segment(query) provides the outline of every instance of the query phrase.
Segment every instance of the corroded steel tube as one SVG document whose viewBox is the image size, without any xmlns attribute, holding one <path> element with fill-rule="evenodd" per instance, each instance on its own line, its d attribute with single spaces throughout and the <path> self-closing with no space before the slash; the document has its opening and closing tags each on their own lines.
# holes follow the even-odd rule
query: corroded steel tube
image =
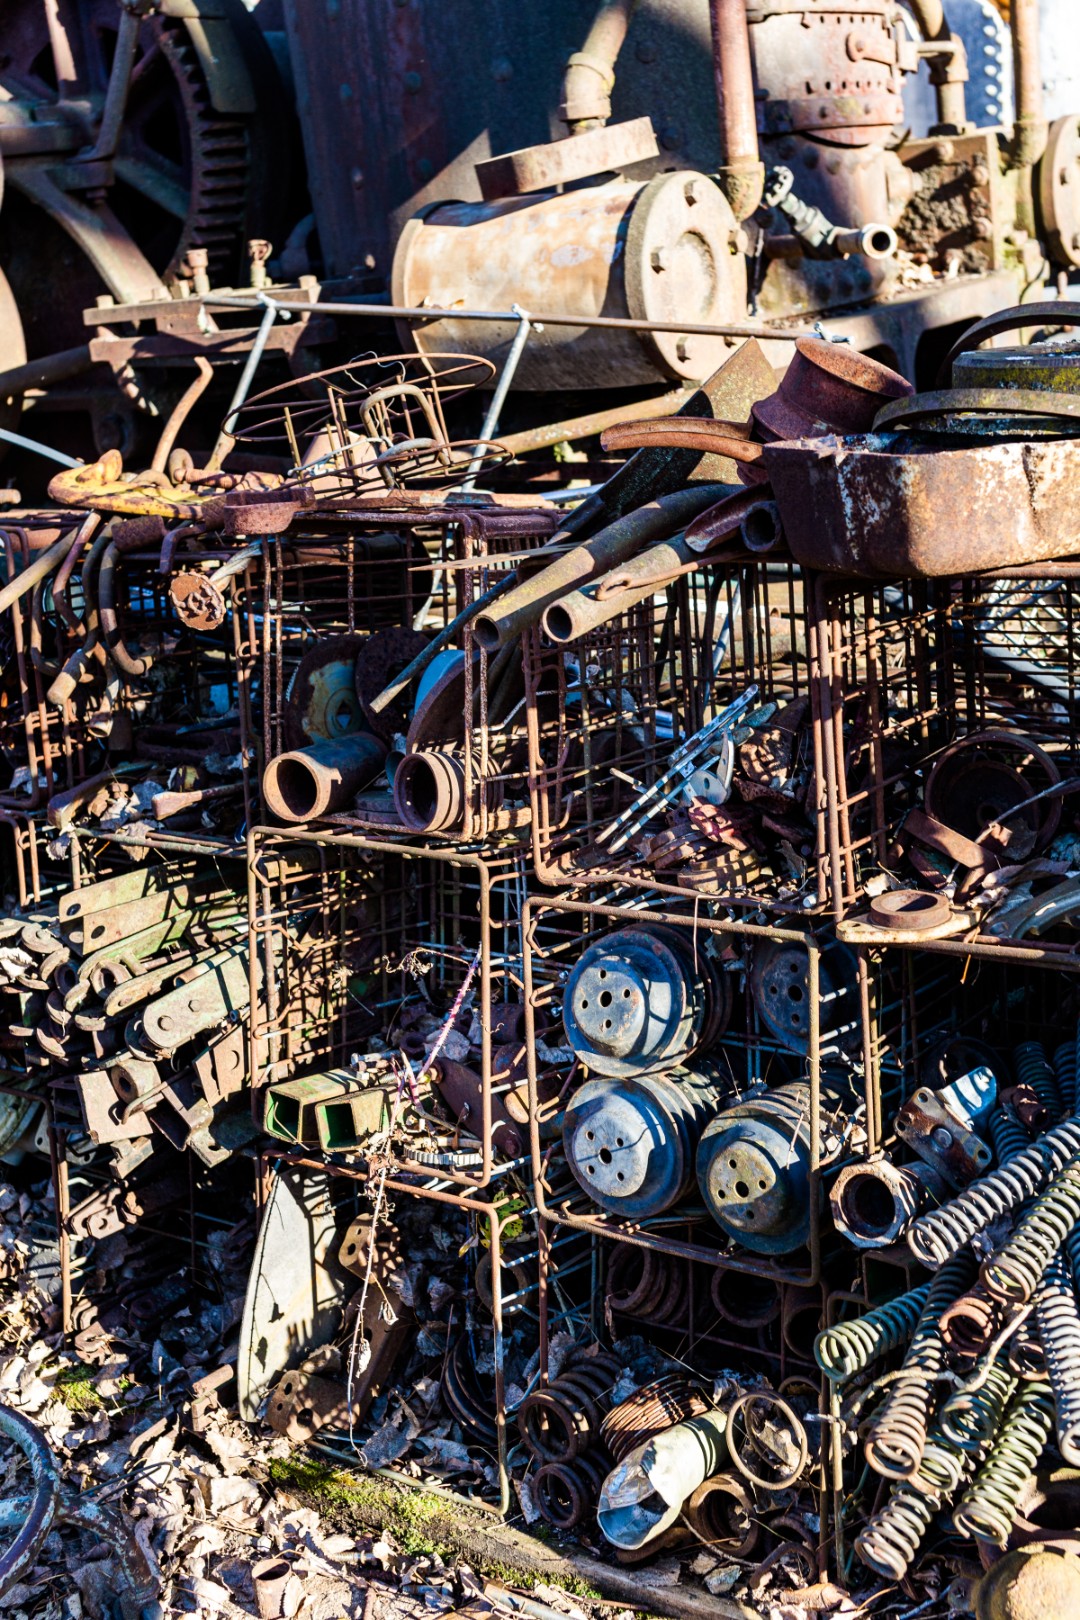
<svg viewBox="0 0 1080 1620">
<path fill-rule="evenodd" d="M 263 775 L 263 792 L 268 808 L 282 820 L 293 823 L 306 822 L 347 807 L 354 795 L 377 775 L 386 758 L 386 746 L 373 735 L 358 733 L 336 741 L 322 741 L 309 747 L 282 754 L 270 761 Z"/>
</svg>

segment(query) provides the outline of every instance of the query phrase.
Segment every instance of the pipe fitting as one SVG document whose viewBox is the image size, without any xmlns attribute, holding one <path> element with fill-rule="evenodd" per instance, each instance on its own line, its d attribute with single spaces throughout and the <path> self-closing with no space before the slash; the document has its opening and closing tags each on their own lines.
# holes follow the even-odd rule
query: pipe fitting
<svg viewBox="0 0 1080 1620">
<path fill-rule="evenodd" d="M 928 1164 L 916 1164 L 897 1167 L 885 1158 L 844 1166 L 830 1190 L 830 1205 L 835 1229 L 858 1249 L 874 1249 L 885 1247 L 899 1240 L 923 1207 L 947 1198 L 946 1182 Z"/>
</svg>

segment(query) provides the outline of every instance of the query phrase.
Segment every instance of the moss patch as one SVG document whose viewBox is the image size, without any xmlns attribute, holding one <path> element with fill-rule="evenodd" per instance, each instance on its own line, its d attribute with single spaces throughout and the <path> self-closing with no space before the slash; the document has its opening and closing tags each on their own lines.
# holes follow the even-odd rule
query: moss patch
<svg viewBox="0 0 1080 1620">
<path fill-rule="evenodd" d="M 558 1585 L 577 1597 L 598 1598 L 601 1593 L 571 1572 L 559 1568 L 558 1554 L 542 1542 L 504 1531 L 488 1516 L 440 1496 L 398 1485 L 380 1477 L 354 1474 L 298 1451 L 286 1458 L 270 1461 L 270 1479 L 277 1488 L 318 1511 L 328 1525 L 352 1535 L 388 1533 L 408 1556 L 438 1556 L 449 1564 L 464 1562 L 477 1573 L 500 1584 L 530 1589 L 539 1582 Z"/>
</svg>

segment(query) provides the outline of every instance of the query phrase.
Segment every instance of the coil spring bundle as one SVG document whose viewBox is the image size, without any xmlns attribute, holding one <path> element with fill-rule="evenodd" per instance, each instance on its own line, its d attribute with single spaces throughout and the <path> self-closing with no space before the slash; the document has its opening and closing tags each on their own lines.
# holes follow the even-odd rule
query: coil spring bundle
<svg viewBox="0 0 1080 1620">
<path fill-rule="evenodd" d="M 1031 1145 L 1031 1136 L 1012 1111 L 1005 1107 L 999 1107 L 989 1118 L 989 1132 L 999 1165 L 1004 1164 L 1015 1154 Z"/>
<path fill-rule="evenodd" d="M 927 1473 L 921 1465 L 915 1478 L 902 1480 L 894 1486 L 883 1508 L 871 1519 L 855 1541 L 855 1549 L 861 1561 L 872 1570 L 888 1579 L 899 1581 L 903 1579 L 936 1514 L 955 1494 L 974 1467 L 973 1459 L 955 1450 L 938 1430 L 934 1430 L 926 1442 Z"/>
<path fill-rule="evenodd" d="M 924 1284 L 895 1299 L 869 1311 L 858 1320 L 838 1324 L 819 1333 L 815 1341 L 814 1352 L 817 1364 L 830 1380 L 841 1383 L 864 1369 L 873 1361 L 908 1342 L 914 1334 L 931 1285 Z"/>
<path fill-rule="evenodd" d="M 989 1455 L 953 1515 L 953 1526 L 962 1535 L 981 1538 L 1004 1546 L 1013 1526 L 1022 1492 L 1042 1453 L 1054 1425 L 1054 1404 L 1049 1382 L 1033 1381 L 1020 1384 L 1007 1410 L 1004 1422 Z"/>
<path fill-rule="evenodd" d="M 539 1468 L 533 1480 L 533 1497 L 541 1517 L 555 1528 L 570 1529 L 588 1519 L 595 1509 L 603 1483 L 610 1466 L 606 1453 L 601 1448 L 578 1456 L 571 1461 L 549 1462 Z"/>
<path fill-rule="evenodd" d="M 938 1419 L 941 1430 L 948 1439 L 963 1452 L 980 1453 L 992 1440 L 1000 1424 L 1002 1414 L 1016 1387 L 1016 1379 L 1004 1361 L 995 1360 L 981 1385 L 973 1390 L 959 1389 L 942 1404 Z"/>
<path fill-rule="evenodd" d="M 1080 1119 L 1071 1118 L 1050 1129 L 1037 1141 L 1011 1157 L 1009 1161 L 980 1179 L 948 1204 L 915 1220 L 908 1234 L 909 1246 L 916 1257 L 932 1268 L 941 1265 L 980 1232 L 1028 1198 L 1036 1195 L 1050 1177 L 1063 1168 L 1080 1150 Z"/>
<path fill-rule="evenodd" d="M 684 1378 L 674 1374 L 664 1376 L 642 1387 L 608 1413 L 602 1424 L 601 1439 L 617 1464 L 637 1446 L 654 1435 L 709 1410 L 711 1404 L 697 1387 Z"/>
<path fill-rule="evenodd" d="M 685 1325 L 690 1297 L 688 1263 L 655 1250 L 643 1249 L 627 1244 L 618 1244 L 609 1267 L 607 1302 L 611 1308 L 639 1319 L 646 1318 L 658 1323 Z"/>
<path fill-rule="evenodd" d="M 1036 1298 L 1035 1313 L 1056 1408 L 1056 1427 L 1058 1447 L 1065 1461 L 1073 1467 L 1080 1467 L 1080 1310 L 1072 1277 L 1064 1256 L 1059 1254 L 1048 1269 Z"/>
<path fill-rule="evenodd" d="M 1047 1267 L 1080 1218 L 1080 1157 L 1069 1163 L 1054 1179 L 999 1250 L 983 1266 L 983 1279 L 989 1293 L 1009 1303 L 1026 1303 L 1034 1294 Z"/>
<path fill-rule="evenodd" d="M 974 1270 L 973 1256 L 963 1250 L 943 1265 L 931 1283 L 899 1377 L 874 1418 L 864 1448 L 867 1462 L 875 1472 L 894 1479 L 908 1479 L 917 1472 L 923 1454 L 935 1384 L 944 1362 L 944 1347 L 938 1324 L 941 1312 L 966 1289 Z"/>
<path fill-rule="evenodd" d="M 1065 1108 L 1072 1110 L 1076 1104 L 1076 1082 L 1077 1048 L 1075 1038 L 1058 1046 L 1053 1055 L 1053 1065 L 1058 1088 Z"/>
<path fill-rule="evenodd" d="M 527 1395 L 518 1409 L 518 1425 L 522 1438 L 532 1454 L 543 1462 L 570 1462 L 588 1449 L 597 1440 L 608 1395 L 622 1372 L 621 1365 L 612 1355 L 571 1352 L 559 1374 L 550 1384 Z"/>
<path fill-rule="evenodd" d="M 938 1323 L 947 1352 L 953 1364 L 975 1360 L 986 1353 L 1001 1324 L 1002 1310 L 1001 1303 L 991 1298 L 981 1283 L 977 1283 L 973 1289 L 959 1297 L 943 1313 Z"/>
<path fill-rule="evenodd" d="M 1053 1119 L 1058 1120 L 1064 1110 L 1054 1069 L 1047 1060 L 1045 1049 L 1039 1041 L 1024 1042 L 1013 1051 L 1014 1067 L 1018 1083 L 1030 1086 Z"/>
</svg>

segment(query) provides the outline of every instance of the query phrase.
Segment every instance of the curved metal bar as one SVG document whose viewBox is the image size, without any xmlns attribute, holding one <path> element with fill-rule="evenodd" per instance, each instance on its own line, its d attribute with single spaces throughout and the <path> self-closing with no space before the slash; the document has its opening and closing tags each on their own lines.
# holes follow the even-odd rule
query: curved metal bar
<svg viewBox="0 0 1080 1620">
<path fill-rule="evenodd" d="M 40 1429 L 21 1414 L 6 1406 L 0 1404 L 0 1434 L 18 1446 L 29 1462 L 34 1479 L 34 1491 L 25 1520 L 12 1543 L 0 1556 L 0 1595 L 9 1591 L 32 1567 L 57 1515 L 60 1485 L 58 1465 Z"/>
</svg>

